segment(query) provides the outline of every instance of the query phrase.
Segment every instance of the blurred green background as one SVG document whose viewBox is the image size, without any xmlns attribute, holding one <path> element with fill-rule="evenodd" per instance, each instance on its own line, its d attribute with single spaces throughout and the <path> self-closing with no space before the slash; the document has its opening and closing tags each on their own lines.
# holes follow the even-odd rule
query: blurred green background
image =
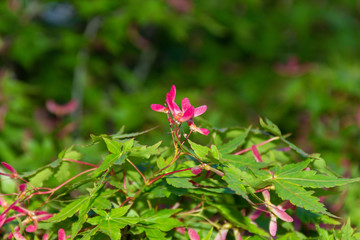
<svg viewBox="0 0 360 240">
<path fill-rule="evenodd" d="M 168 129 L 166 117 L 149 109 L 152 103 L 163 104 L 172 84 L 176 84 L 178 91 L 177 101 L 186 96 L 195 106 L 206 104 L 209 110 L 202 116 L 216 128 L 235 126 L 257 125 L 259 116 L 267 117 L 280 126 L 283 132 L 292 133 L 291 140 L 308 152 L 320 152 L 330 166 L 343 176 L 358 176 L 358 161 L 360 153 L 360 2 L 355 0 L 325 0 L 307 1 L 285 0 L 264 1 L 256 0 L 199 1 L 183 0 L 138 0 L 124 1 L 104 0 L 82 1 L 6 0 L 0 2 L 0 159 L 13 165 L 20 171 L 33 170 L 53 160 L 62 149 L 75 143 L 82 144 L 89 142 L 89 134 L 114 133 L 124 125 L 127 132 L 144 130 L 160 125 L 159 129 L 147 135 L 143 141 L 156 143 Z M 354 204 L 360 205 L 358 186 L 352 185 L 343 210 L 352 210 L 351 214 L 360 222 L 360 209 L 351 209 Z M 45 103 L 51 100 L 63 105 L 72 99 L 78 102 L 78 109 L 68 114 L 55 114 Z M 99 161 L 94 154 L 89 156 L 89 161 Z M 206 137 L 198 136 L 199 140 L 206 142 Z"/>
</svg>

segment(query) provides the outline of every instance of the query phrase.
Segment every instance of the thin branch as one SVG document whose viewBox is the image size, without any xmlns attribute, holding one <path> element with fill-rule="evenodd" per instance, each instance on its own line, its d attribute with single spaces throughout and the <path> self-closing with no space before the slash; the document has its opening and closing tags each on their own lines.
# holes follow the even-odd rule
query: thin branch
<svg viewBox="0 0 360 240">
<path fill-rule="evenodd" d="M 272 141 L 280 139 L 280 137 L 274 137 L 272 138 L 267 140 L 259 144 L 255 145 L 254 146 L 258 147 L 266 144 Z M 250 148 L 245 149 L 238 152 L 234 153 L 234 155 L 239 155 L 252 150 L 251 146 Z"/>
<path fill-rule="evenodd" d="M 145 185 L 147 181 L 145 177 L 137 167 L 128 159 L 127 160 L 137 171 L 142 177 L 144 181 Z"/>
<path fill-rule="evenodd" d="M 90 166 L 95 167 L 93 168 L 98 168 L 98 166 L 90 163 L 79 161 L 77 160 L 64 158 L 64 159 L 61 160 L 66 161 L 73 162 L 77 163 Z"/>
<path fill-rule="evenodd" d="M 150 185 L 161 178 L 167 175 L 169 175 L 179 172 L 187 171 L 193 169 L 191 168 L 186 168 L 188 169 L 183 169 L 167 173 L 161 175 L 152 180 L 147 184 Z"/>
</svg>

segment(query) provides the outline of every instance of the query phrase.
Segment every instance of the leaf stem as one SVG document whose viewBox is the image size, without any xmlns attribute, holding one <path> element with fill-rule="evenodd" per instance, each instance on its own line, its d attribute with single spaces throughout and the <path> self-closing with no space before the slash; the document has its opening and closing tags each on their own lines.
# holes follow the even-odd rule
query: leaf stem
<svg viewBox="0 0 360 240">
<path fill-rule="evenodd" d="M 145 185 L 147 181 L 145 177 L 137 167 L 127 158 L 127 160 L 137 171 L 142 177 L 143 178 Z"/>
<path fill-rule="evenodd" d="M 259 144 L 255 145 L 254 146 L 258 147 L 268 143 L 272 141 L 280 139 L 280 137 L 276 136 L 278 137 L 274 137 L 267 140 Z M 239 155 L 252 150 L 251 146 L 250 148 L 244 149 L 238 152 L 234 153 L 234 155 Z"/>
<path fill-rule="evenodd" d="M 79 161 L 77 160 L 64 158 L 64 159 L 61 160 L 66 161 L 73 162 L 77 163 L 90 166 L 95 167 L 93 168 L 98 168 L 98 166 L 90 163 Z"/>
<path fill-rule="evenodd" d="M 169 175 L 179 172 L 187 171 L 193 169 L 191 168 L 187 168 L 185 169 L 177 170 L 175 171 L 163 174 L 155 178 L 148 183 L 148 185 L 150 185 L 161 178 L 167 175 Z"/>
<path fill-rule="evenodd" d="M 37 195 L 52 194 L 59 189 L 71 181 L 80 176 L 91 171 L 93 171 L 97 169 L 98 168 L 92 168 L 87 170 L 86 170 L 72 177 L 64 182 L 58 186 L 48 191 L 42 192 L 36 192 L 28 196 L 27 199 L 30 199 L 32 196 Z"/>
</svg>

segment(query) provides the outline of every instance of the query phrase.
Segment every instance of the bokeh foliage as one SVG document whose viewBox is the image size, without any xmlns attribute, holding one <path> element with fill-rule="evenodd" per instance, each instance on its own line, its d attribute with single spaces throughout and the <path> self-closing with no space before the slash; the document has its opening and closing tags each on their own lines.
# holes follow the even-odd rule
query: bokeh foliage
<svg viewBox="0 0 360 240">
<path fill-rule="evenodd" d="M 124 125 L 128 131 L 147 129 L 159 124 L 162 131 L 168 131 L 165 120 L 150 111 L 150 104 L 163 102 L 162 93 L 175 83 L 182 93 L 179 97 L 190 96 L 194 105 L 208 104 L 208 109 L 205 118 L 215 126 L 220 127 L 256 123 L 259 116 L 266 116 L 279 125 L 283 132 L 293 132 L 292 140 L 309 152 L 321 152 L 324 159 L 341 175 L 359 176 L 357 160 L 360 156 L 360 68 L 359 41 L 360 37 L 359 2 L 351 0 L 298 1 L 287 0 L 265 1 L 254 0 L 202 1 L 178 0 L 118 1 L 108 0 L 84 1 L 52 1 L 8 0 L 0 2 L 0 97 L 0 155 L 1 161 L 9 162 L 20 170 L 32 170 L 56 158 L 60 150 L 76 142 L 88 142 L 89 134 L 114 133 Z M 59 118 L 47 113 L 44 102 L 50 98 L 62 104 L 73 98 L 79 101 L 81 110 L 69 116 Z M 343 210 L 360 204 L 357 186 L 353 186 Z M 352 211 L 354 223 L 359 224 L 360 212 Z M 73 122 L 77 125 L 69 131 L 65 128 Z M 154 139 L 159 137 L 155 132 L 148 137 Z"/>
</svg>

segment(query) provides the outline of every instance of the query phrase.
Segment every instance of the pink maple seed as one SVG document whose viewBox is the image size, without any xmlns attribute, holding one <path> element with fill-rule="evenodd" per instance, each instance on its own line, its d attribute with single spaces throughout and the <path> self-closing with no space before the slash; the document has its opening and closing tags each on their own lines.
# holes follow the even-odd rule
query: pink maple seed
<svg viewBox="0 0 360 240">
<path fill-rule="evenodd" d="M 191 107 L 192 106 L 188 98 L 183 98 L 181 105 L 182 110 L 185 111 Z"/>
<path fill-rule="evenodd" d="M 255 158 L 256 162 L 262 162 L 261 156 L 256 146 L 257 145 L 253 145 L 252 144 L 251 149 Z"/>
<path fill-rule="evenodd" d="M 207 106 L 206 105 L 202 105 L 202 106 L 195 108 L 194 114 L 194 118 L 195 117 L 202 115 L 207 109 Z"/>
<path fill-rule="evenodd" d="M 50 219 L 53 215 L 54 214 L 47 213 L 42 215 L 41 214 L 38 218 L 38 221 L 44 221 Z"/>
<path fill-rule="evenodd" d="M 184 112 L 183 112 L 182 116 L 180 115 L 179 117 L 175 117 L 176 120 L 180 122 L 185 122 L 191 119 L 192 117 L 193 119 L 194 113 L 194 108 L 192 105 L 191 107 Z"/>
<path fill-rule="evenodd" d="M 5 162 L 1 162 L 2 165 L 12 173 L 15 174 L 17 174 L 16 170 L 9 164 Z"/>
<path fill-rule="evenodd" d="M 0 227 L 4 226 L 2 225 L 5 224 L 7 219 L 6 220 L 6 215 L 0 215 Z"/>
<path fill-rule="evenodd" d="M 68 115 L 72 113 L 76 110 L 78 106 L 78 102 L 76 100 L 72 100 L 65 104 L 61 105 L 57 104 L 54 100 L 47 100 L 46 103 L 46 107 L 48 111 L 58 116 L 63 116 Z"/>
<path fill-rule="evenodd" d="M 175 101 L 176 93 L 176 89 L 175 85 L 172 85 L 171 89 L 169 93 L 170 99 L 173 101 Z"/>
<path fill-rule="evenodd" d="M 209 134 L 209 130 L 204 128 L 198 128 L 198 132 L 202 134 L 207 136 Z"/>
<path fill-rule="evenodd" d="M 280 209 L 276 206 L 272 206 L 271 211 L 278 217 L 282 220 L 288 222 L 293 222 L 293 218 L 290 216 L 284 211 Z"/>
<path fill-rule="evenodd" d="M 64 229 L 60 228 L 58 231 L 58 240 L 66 240 L 66 235 Z"/>
<path fill-rule="evenodd" d="M 209 134 L 209 130 L 204 128 L 200 128 L 195 125 L 192 120 L 191 120 L 187 121 L 187 122 L 191 130 L 195 132 L 198 132 L 204 135 L 208 135 Z"/>
<path fill-rule="evenodd" d="M 259 209 L 257 209 L 249 216 L 251 220 L 252 221 L 256 220 L 264 211 L 265 209 L 266 211 L 266 207 L 263 205 L 259 207 L 257 208 Z"/>
<path fill-rule="evenodd" d="M 175 102 L 171 95 L 168 93 L 167 92 L 166 99 L 166 104 L 168 105 L 169 109 L 173 116 L 175 116 L 182 112 L 181 111 L 177 104 Z"/>
<path fill-rule="evenodd" d="M 185 228 L 183 227 L 178 227 L 174 229 L 181 234 L 183 234 L 184 236 L 185 232 Z"/>
<path fill-rule="evenodd" d="M 195 232 L 197 231 L 191 228 L 189 228 L 188 231 L 188 233 L 190 240 L 200 240 L 200 238 L 197 232 Z"/>
<path fill-rule="evenodd" d="M 191 170 L 191 172 L 195 175 L 197 175 L 201 173 L 202 172 L 202 168 L 197 166 L 195 168 L 194 166 Z"/>
<path fill-rule="evenodd" d="M 32 232 L 36 231 L 38 227 L 35 225 L 29 225 L 28 227 L 27 225 L 26 232 Z"/>
<path fill-rule="evenodd" d="M 26 239 L 22 234 L 21 236 L 20 229 L 21 228 L 16 227 L 14 230 L 13 235 L 16 240 L 26 240 Z M 8 238 L 10 239 L 12 239 L 12 235 L 11 238 L 10 237 L 11 233 Z"/>
<path fill-rule="evenodd" d="M 17 212 L 20 213 L 28 215 L 32 214 L 31 213 L 30 211 L 22 207 L 18 206 L 13 206 L 12 209 Z"/>
<path fill-rule="evenodd" d="M 205 105 L 203 105 L 194 109 L 194 116 L 192 117 L 196 117 L 201 115 L 207 110 L 207 106 Z M 184 98 L 182 101 L 182 102 L 181 106 L 183 111 L 185 111 L 191 107 L 192 106 L 188 98 Z"/>
<path fill-rule="evenodd" d="M 226 239 L 229 229 L 223 229 L 219 230 L 219 231 L 215 237 L 215 239 L 213 240 L 226 240 Z"/>
<path fill-rule="evenodd" d="M 269 232 L 271 236 L 275 236 L 277 232 L 277 220 L 275 215 L 271 214 L 271 219 L 269 225 Z"/>
<path fill-rule="evenodd" d="M 242 240 L 242 237 L 239 230 L 235 228 L 233 228 L 234 236 L 235 240 Z"/>
<path fill-rule="evenodd" d="M 268 190 L 265 190 L 262 192 L 265 202 L 270 203 L 270 194 Z"/>
<path fill-rule="evenodd" d="M 48 240 L 49 239 L 49 235 L 48 234 L 44 234 L 42 238 L 42 240 Z"/>
<path fill-rule="evenodd" d="M 151 109 L 157 112 L 162 112 L 167 113 L 168 111 L 169 110 L 165 107 L 159 104 L 151 104 Z"/>
</svg>

